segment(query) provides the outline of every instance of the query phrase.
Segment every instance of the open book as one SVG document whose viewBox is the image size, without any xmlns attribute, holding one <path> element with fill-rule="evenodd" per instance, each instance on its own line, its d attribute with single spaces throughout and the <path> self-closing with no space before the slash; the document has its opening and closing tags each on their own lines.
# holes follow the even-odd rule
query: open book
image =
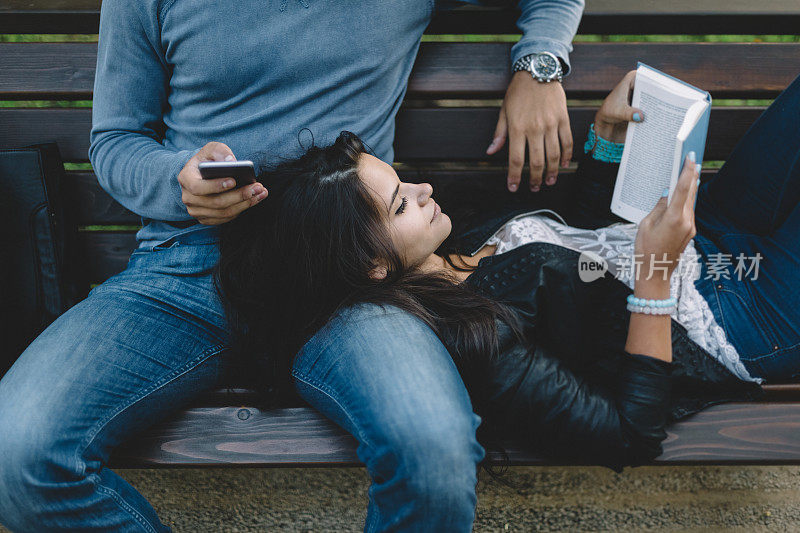
<svg viewBox="0 0 800 533">
<path fill-rule="evenodd" d="M 621 217 L 637 224 L 652 210 L 665 188 L 669 187 L 670 202 L 686 155 L 691 151 L 695 151 L 697 163 L 702 162 L 711 108 L 711 97 L 708 93 L 639 62 L 635 79 L 632 106 L 641 109 L 644 115 L 644 121 L 640 123 L 631 122 L 628 127 L 624 147 L 611 204 L 611 211 Z"/>
</svg>

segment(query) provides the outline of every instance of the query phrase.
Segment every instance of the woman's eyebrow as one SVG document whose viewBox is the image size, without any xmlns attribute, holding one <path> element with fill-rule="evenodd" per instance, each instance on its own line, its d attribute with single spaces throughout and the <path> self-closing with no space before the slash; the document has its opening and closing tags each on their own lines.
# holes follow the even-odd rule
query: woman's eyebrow
<svg viewBox="0 0 800 533">
<path fill-rule="evenodd" d="M 389 216 L 391 215 L 390 211 L 393 204 L 398 193 L 399 189 L 399 182 L 393 193 L 390 202 L 387 207 L 387 213 Z"/>
</svg>

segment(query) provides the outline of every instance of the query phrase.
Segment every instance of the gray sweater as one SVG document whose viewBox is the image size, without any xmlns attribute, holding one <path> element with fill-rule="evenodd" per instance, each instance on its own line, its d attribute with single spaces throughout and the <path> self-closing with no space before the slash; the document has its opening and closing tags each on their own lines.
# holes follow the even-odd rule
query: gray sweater
<svg viewBox="0 0 800 533">
<path fill-rule="evenodd" d="M 137 236 L 141 246 L 158 244 L 177 234 L 207 228 L 199 224 L 181 230 L 165 222 L 191 220 L 181 199 L 177 175 L 189 159 L 205 144 L 214 140 L 228 145 L 238 159 L 253 159 L 257 166 L 300 154 L 312 137 L 319 146 L 331 143 L 342 129 L 355 132 L 387 163 L 393 160 L 394 119 L 405 94 L 407 82 L 424 31 L 436 9 L 446 7 L 435 0 L 354 1 L 322 2 L 318 0 L 246 0 L 234 2 L 203 0 L 103 0 L 101 14 L 89 157 L 102 187 L 121 204 L 142 217 L 143 226 Z M 522 39 L 512 48 L 511 61 L 535 51 L 548 50 L 567 61 L 583 7 L 583 0 L 520 0 Z"/>
</svg>

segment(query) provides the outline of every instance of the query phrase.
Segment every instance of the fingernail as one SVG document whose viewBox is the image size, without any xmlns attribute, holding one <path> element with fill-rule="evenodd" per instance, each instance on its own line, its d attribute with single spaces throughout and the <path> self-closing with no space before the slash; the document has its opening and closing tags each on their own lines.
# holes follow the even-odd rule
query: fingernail
<svg viewBox="0 0 800 533">
<path fill-rule="evenodd" d="M 225 157 L 225 161 L 230 161 L 234 160 L 234 156 L 229 154 Z"/>
<path fill-rule="evenodd" d="M 640 113 L 636 112 L 633 115 L 633 120 L 636 122 L 640 122 L 642 121 Z"/>
<path fill-rule="evenodd" d="M 512 192 L 516 191 L 517 189 L 517 185 L 516 183 L 512 183 L 508 185 L 509 190 Z"/>
<path fill-rule="evenodd" d="M 260 201 L 267 197 L 268 193 L 268 192 L 265 188 L 261 193 L 256 196 L 256 200 L 259 201 Z"/>
<path fill-rule="evenodd" d="M 664 189 L 661 196 L 663 199 L 663 197 L 667 197 L 669 194 L 669 189 L 668 187 Z"/>
<path fill-rule="evenodd" d="M 261 192 L 261 188 L 257 186 L 251 188 L 251 196 L 256 196 Z"/>
<path fill-rule="evenodd" d="M 691 162 L 695 162 L 696 160 L 696 155 L 694 151 L 690 151 L 687 155 L 687 156 Z"/>
<path fill-rule="evenodd" d="M 699 175 L 701 171 L 701 163 L 696 163 L 696 171 Z"/>
<path fill-rule="evenodd" d="M 223 188 L 230 188 L 234 186 L 236 181 L 228 179 L 230 180 L 225 180 L 222 185 L 223 185 Z"/>
<path fill-rule="evenodd" d="M 535 185 L 531 187 L 531 191 L 534 192 L 539 192 L 540 188 L 540 185 Z"/>
<path fill-rule="evenodd" d="M 549 185 L 553 185 L 555 182 L 555 176 L 548 176 L 546 179 L 546 184 Z"/>
</svg>

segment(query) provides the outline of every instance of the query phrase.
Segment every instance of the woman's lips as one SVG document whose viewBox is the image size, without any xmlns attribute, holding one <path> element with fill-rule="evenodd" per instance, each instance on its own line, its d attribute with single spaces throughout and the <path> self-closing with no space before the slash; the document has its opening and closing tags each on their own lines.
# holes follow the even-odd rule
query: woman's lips
<svg viewBox="0 0 800 533">
<path fill-rule="evenodd" d="M 434 210 L 431 222 L 432 223 L 441 212 L 441 210 L 438 204 L 434 201 Z"/>
</svg>

